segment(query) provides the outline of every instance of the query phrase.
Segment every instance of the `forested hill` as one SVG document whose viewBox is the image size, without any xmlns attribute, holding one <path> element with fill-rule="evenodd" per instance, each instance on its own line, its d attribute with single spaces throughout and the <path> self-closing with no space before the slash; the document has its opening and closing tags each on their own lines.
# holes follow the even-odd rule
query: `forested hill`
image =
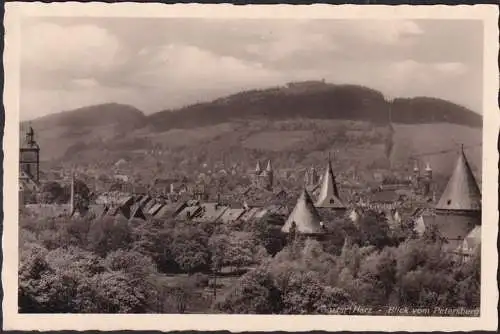
<svg viewBox="0 0 500 334">
<path fill-rule="evenodd" d="M 200 103 L 179 109 L 162 111 L 148 116 L 149 123 L 159 130 L 165 130 L 173 128 L 187 128 L 217 124 L 235 119 L 264 118 L 274 120 L 296 118 L 361 120 L 382 124 L 387 124 L 391 118 L 394 123 L 414 124 L 431 123 L 440 123 L 444 122 L 475 127 L 482 127 L 482 116 L 468 109 L 453 103 L 441 99 L 425 97 L 407 98 L 396 98 L 391 103 L 387 101 L 381 92 L 361 86 L 351 85 L 338 85 L 321 82 L 301 82 L 288 84 L 284 87 L 247 91 L 236 94 L 207 103 Z"/>
</svg>

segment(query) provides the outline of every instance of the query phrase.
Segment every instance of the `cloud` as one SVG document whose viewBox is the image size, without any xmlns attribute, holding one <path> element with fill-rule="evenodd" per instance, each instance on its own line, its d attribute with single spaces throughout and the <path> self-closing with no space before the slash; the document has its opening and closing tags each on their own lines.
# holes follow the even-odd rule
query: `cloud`
<svg viewBox="0 0 500 334">
<path fill-rule="evenodd" d="M 28 26 L 24 23 L 22 45 L 22 113 L 33 115 L 75 108 L 85 105 L 111 101 L 132 104 L 148 113 L 209 100 L 244 90 L 281 85 L 291 81 L 324 79 L 334 83 L 361 84 L 381 91 L 389 96 L 413 96 L 424 95 L 445 98 L 479 110 L 481 103 L 481 51 L 473 42 L 481 40 L 476 32 L 465 42 L 456 43 L 450 48 L 446 42 L 470 30 L 464 23 L 432 22 L 401 20 L 274 20 L 202 20 L 196 19 L 156 20 L 98 18 L 93 20 L 36 22 Z"/>
<path fill-rule="evenodd" d="M 453 75 L 462 75 L 466 73 L 468 69 L 467 66 L 462 63 L 458 62 L 444 62 L 446 63 L 441 63 L 435 64 L 435 68 L 443 73 Z"/>
<path fill-rule="evenodd" d="M 305 30 L 293 32 L 278 36 L 274 36 L 270 41 L 259 41 L 259 43 L 249 44 L 244 49 L 251 54 L 257 55 L 268 61 L 274 62 L 283 60 L 287 58 L 307 53 L 312 56 L 314 54 L 331 52 L 338 50 L 339 46 L 331 41 L 329 35 L 324 33 L 310 33 Z"/>
<path fill-rule="evenodd" d="M 350 33 L 354 36 L 373 43 L 378 43 L 390 45 L 395 45 L 402 42 L 405 38 L 417 36 L 423 34 L 423 31 L 417 23 L 407 20 L 382 20 L 375 20 L 364 22 L 360 25 L 359 22 L 350 21 L 348 24 Z"/>
<path fill-rule="evenodd" d="M 278 75 L 277 73 L 267 69 L 261 63 L 248 61 L 229 56 L 221 55 L 191 45 L 175 44 L 169 44 L 160 48 L 155 52 L 148 63 L 134 75 L 136 82 L 148 82 L 153 85 L 159 87 L 175 86 L 180 87 L 187 87 L 204 86 L 213 87 L 233 85 L 243 85 L 269 82 L 275 80 Z"/>
<path fill-rule="evenodd" d="M 21 52 L 22 65 L 32 69 L 36 69 L 41 72 L 57 72 L 65 74 L 84 74 L 105 71 L 116 66 L 120 63 L 119 53 L 120 49 L 120 43 L 117 38 L 101 27 L 89 25 L 65 26 L 49 23 L 42 22 L 29 26 L 23 33 Z"/>
<path fill-rule="evenodd" d="M 75 79 L 71 82 L 74 87 L 79 88 L 92 88 L 99 87 L 100 85 L 98 81 L 94 78 L 83 78 L 79 79 Z"/>
</svg>

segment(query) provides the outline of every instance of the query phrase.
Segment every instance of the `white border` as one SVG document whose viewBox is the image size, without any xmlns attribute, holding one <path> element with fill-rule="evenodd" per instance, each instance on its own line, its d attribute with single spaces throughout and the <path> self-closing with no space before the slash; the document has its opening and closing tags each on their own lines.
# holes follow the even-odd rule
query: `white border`
<svg viewBox="0 0 500 334">
<path fill-rule="evenodd" d="M 171 5 L 128 3 L 105 4 L 101 3 L 16 3 L 6 3 L 5 26 L 5 46 L 4 59 L 5 77 L 4 104 L 5 108 L 4 163 L 4 219 L 2 280 L 4 292 L 3 309 L 3 321 L 5 330 L 184 330 L 279 331 L 339 330 L 362 331 L 448 331 L 497 330 L 497 310 L 498 292 L 497 273 L 498 257 L 496 243 L 498 233 L 497 188 L 497 172 L 498 153 L 496 147 L 500 121 L 497 100 L 497 93 L 499 88 L 497 59 L 498 45 L 498 9 L 495 5 L 453 6 L 436 5 L 428 6 L 309 5 L 305 6 L 279 5 L 249 5 L 245 6 L 184 4 Z M 469 19 L 482 20 L 484 24 L 484 37 L 483 166 L 482 187 L 483 199 L 481 316 L 477 318 L 457 318 L 374 316 L 300 316 L 206 315 L 22 315 L 17 313 L 17 308 L 18 210 L 17 181 L 19 133 L 19 21 L 26 16 L 49 16 L 156 17 L 239 18 L 281 18 L 404 19 Z"/>
</svg>

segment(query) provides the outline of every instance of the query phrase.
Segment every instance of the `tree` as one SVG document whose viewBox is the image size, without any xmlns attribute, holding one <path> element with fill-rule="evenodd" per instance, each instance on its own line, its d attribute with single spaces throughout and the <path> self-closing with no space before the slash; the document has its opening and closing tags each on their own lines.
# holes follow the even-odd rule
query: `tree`
<svg viewBox="0 0 500 334">
<path fill-rule="evenodd" d="M 132 230 L 127 220 L 119 218 L 115 219 L 108 217 L 103 217 L 94 221 L 90 228 L 88 237 L 90 241 L 88 241 L 90 249 L 101 256 L 105 256 L 109 252 L 120 249 L 128 249 L 132 240 Z"/>
<path fill-rule="evenodd" d="M 358 223 L 360 234 L 361 232 L 361 239 L 362 245 L 373 245 L 380 249 L 381 249 L 385 246 L 391 246 L 391 241 L 389 237 L 389 228 L 386 217 L 382 214 L 372 211 L 371 211 L 364 214 L 360 219 Z"/>
<path fill-rule="evenodd" d="M 64 190 L 63 188 L 58 182 L 54 181 L 48 181 L 42 185 L 40 192 L 40 201 L 43 203 L 49 204 L 60 203 L 62 199 L 64 202 Z"/>
<path fill-rule="evenodd" d="M 210 254 L 208 247 L 208 238 L 204 231 L 194 226 L 187 226 L 183 229 L 176 229 L 174 232 L 173 240 L 171 248 L 174 257 L 181 269 L 191 274 L 196 271 L 208 269 Z"/>
<path fill-rule="evenodd" d="M 279 289 L 276 286 L 271 274 L 265 268 L 258 268 L 243 275 L 238 281 L 220 300 L 216 301 L 214 308 L 225 313 L 248 314 L 271 314 L 278 313 L 281 309 L 281 297 Z"/>
</svg>

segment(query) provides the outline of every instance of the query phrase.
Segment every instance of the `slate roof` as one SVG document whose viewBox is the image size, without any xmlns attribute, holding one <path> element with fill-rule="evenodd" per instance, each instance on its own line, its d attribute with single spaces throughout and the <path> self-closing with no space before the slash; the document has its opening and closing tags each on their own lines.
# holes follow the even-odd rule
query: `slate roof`
<svg viewBox="0 0 500 334">
<path fill-rule="evenodd" d="M 481 195 L 480 190 L 462 148 L 453 173 L 439 201 L 436 206 L 436 209 L 443 210 L 456 210 L 481 211 Z"/>
<path fill-rule="evenodd" d="M 339 194 L 337 186 L 330 161 L 328 161 L 327 167 L 325 171 L 325 174 L 322 179 L 322 182 L 317 201 L 316 200 L 315 206 L 321 208 L 345 209 L 345 206 L 339 197 Z"/>
<path fill-rule="evenodd" d="M 297 232 L 305 234 L 315 234 L 324 233 L 324 230 L 321 225 L 321 219 L 309 195 L 304 188 L 297 202 L 295 207 L 282 228 L 282 231 L 286 233 L 290 232 L 290 229 L 294 223 L 296 224 Z"/>
<path fill-rule="evenodd" d="M 250 208 L 250 209 L 245 211 L 241 216 L 240 219 L 245 222 L 249 221 L 254 218 L 257 213 L 262 209 L 259 208 Z"/>
<path fill-rule="evenodd" d="M 193 217 L 193 221 L 202 222 L 208 222 L 217 221 L 228 208 L 227 206 L 224 206 L 214 202 L 215 203 L 204 203 L 199 206 L 200 207 L 200 211 L 197 215 Z"/>
<path fill-rule="evenodd" d="M 221 215 L 220 219 L 223 223 L 227 223 L 232 222 L 237 220 L 242 216 L 245 211 L 245 209 L 241 208 L 229 208 Z"/>
</svg>

